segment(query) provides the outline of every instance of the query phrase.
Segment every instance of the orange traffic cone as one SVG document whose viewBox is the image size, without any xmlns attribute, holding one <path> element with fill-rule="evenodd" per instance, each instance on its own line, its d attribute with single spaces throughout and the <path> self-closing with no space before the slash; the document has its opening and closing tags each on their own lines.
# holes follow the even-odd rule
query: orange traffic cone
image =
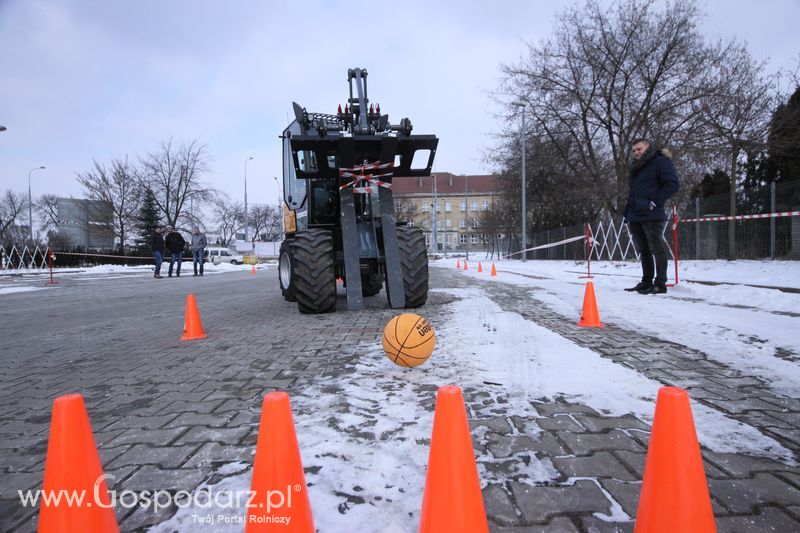
<svg viewBox="0 0 800 533">
<path fill-rule="evenodd" d="M 284 392 L 273 392 L 264 396 L 251 485 L 252 502 L 249 506 L 245 533 L 268 531 L 314 532 L 315 529 L 302 466 L 288 394 Z M 270 521 L 276 513 L 289 518 L 288 524 L 274 524 Z"/>
<path fill-rule="evenodd" d="M 457 261 L 457 269 L 461 269 L 460 259 L 458 260 Z"/>
<path fill-rule="evenodd" d="M 497 273 L 494 262 L 493 264 L 492 262 L 492 266 L 490 276 L 497 276 Z"/>
<path fill-rule="evenodd" d="M 336 281 L 340 283 L 343 283 L 344 282 L 343 278 L 340 277 L 339 279 L 338 277 Z"/>
<path fill-rule="evenodd" d="M 181 338 L 182 341 L 189 340 L 193 340 L 206 338 L 207 334 L 204 332 L 194 294 L 192 293 L 187 296 L 186 312 L 185 316 L 184 333 Z"/>
<path fill-rule="evenodd" d="M 657 531 L 689 531 L 701 533 L 716 531 L 712 507 L 702 459 L 687 392 L 677 387 L 661 387 L 658 393 L 653 424 L 647 454 L 634 531 L 638 533 Z"/>
<path fill-rule="evenodd" d="M 586 285 L 582 314 L 580 322 L 577 324 L 580 327 L 602 328 L 606 326 L 600 320 L 594 291 L 593 282 L 589 281 Z"/>
<path fill-rule="evenodd" d="M 481 262 L 478 263 L 478 267 L 477 271 L 480 273 L 484 272 L 483 271 L 482 267 Z"/>
<path fill-rule="evenodd" d="M 43 484 L 44 493 L 55 495 L 85 494 L 84 504 L 79 505 L 64 498 L 58 501 L 42 499 L 39 514 L 38 531 L 42 533 L 79 531 L 84 532 L 118 532 L 119 528 L 104 477 L 101 463 L 82 395 L 68 394 L 54 400 Z"/>
<path fill-rule="evenodd" d="M 255 265 L 252 265 L 251 269 L 251 273 L 252 275 L 256 275 L 256 272 Z"/>
<path fill-rule="evenodd" d="M 463 270 L 468 270 L 468 265 L 466 260 L 465 259 Z"/>
<path fill-rule="evenodd" d="M 438 388 L 437 398 L 419 530 L 420 533 L 458 532 L 467 533 L 489 531 L 467 418 L 461 389 L 453 384 Z"/>
</svg>

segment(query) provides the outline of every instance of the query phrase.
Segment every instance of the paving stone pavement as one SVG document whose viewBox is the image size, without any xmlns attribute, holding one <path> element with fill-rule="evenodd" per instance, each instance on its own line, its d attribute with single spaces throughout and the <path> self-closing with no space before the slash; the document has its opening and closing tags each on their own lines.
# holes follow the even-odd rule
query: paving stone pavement
<svg viewBox="0 0 800 533">
<path fill-rule="evenodd" d="M 262 395 L 277 389 L 300 394 L 313 382 L 350 373 L 357 359 L 352 346 L 378 344 L 384 324 L 396 313 L 386 307 L 384 293 L 366 300 L 365 310 L 304 317 L 280 298 L 273 268 L 257 274 L 231 273 L 157 281 L 146 275 L 86 280 L 74 276 L 45 291 L 4 295 L 0 309 L 0 531 L 35 531 L 35 509 L 22 507 L 16 491 L 40 488 L 53 398 L 73 391 L 84 394 L 105 472 L 114 476 L 113 484 L 128 490 L 192 490 L 216 476 L 220 466 L 253 460 Z M 492 531 L 632 531 L 650 426 L 632 415 L 612 417 L 565 398 L 533 400 L 528 413 L 509 412 L 501 393 L 470 387 L 464 389 L 479 466 L 495 474 L 483 493 Z M 431 285 L 438 288 L 480 287 L 502 307 L 661 383 L 686 388 L 694 400 L 752 426 L 796 453 L 800 448 L 800 400 L 779 395 L 764 382 L 709 359 L 703 352 L 610 326 L 603 330 L 582 330 L 536 301 L 536 291 L 499 283 L 483 284 L 452 271 L 432 268 Z M 800 468 L 772 460 L 736 454 L 719 454 L 702 450 L 719 531 L 791 531 L 800 529 Z M 193 343 L 180 343 L 185 294 L 191 289 L 196 295 L 209 340 Z M 122 531 L 138 531 L 169 518 L 177 509 L 169 508 L 157 513 L 117 508 Z M 455 296 L 433 291 L 423 313 L 435 324 L 449 321 Z M 521 465 L 542 467 L 554 475 L 547 481 L 535 481 Z M 428 387 L 425 408 L 433 410 L 435 388 Z M 349 505 L 359 505 L 358 500 L 342 495 Z"/>
</svg>

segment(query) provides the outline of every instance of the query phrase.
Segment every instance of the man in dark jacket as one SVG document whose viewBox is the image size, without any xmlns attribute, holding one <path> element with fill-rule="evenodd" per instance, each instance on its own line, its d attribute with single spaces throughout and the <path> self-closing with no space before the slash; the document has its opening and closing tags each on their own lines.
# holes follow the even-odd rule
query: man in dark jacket
<svg viewBox="0 0 800 533">
<path fill-rule="evenodd" d="M 182 259 L 186 242 L 180 233 L 175 231 L 171 226 L 167 226 L 167 235 L 165 241 L 166 248 L 170 251 L 171 255 L 168 273 L 168 277 L 172 277 L 174 263 L 177 261 L 177 267 L 176 276 L 180 278 Z"/>
<path fill-rule="evenodd" d="M 161 227 L 155 227 L 151 239 L 151 250 L 153 254 L 155 262 L 155 271 L 154 278 L 161 279 L 160 271 L 163 260 L 163 256 L 165 248 L 164 239 L 161 233 Z"/>
<path fill-rule="evenodd" d="M 633 159 L 630 165 L 628 202 L 626 206 L 624 218 L 627 223 L 635 247 L 640 256 L 643 274 L 641 282 L 626 291 L 636 291 L 642 294 L 666 294 L 667 248 L 662 235 L 668 218 L 664 208 L 665 202 L 679 189 L 679 182 L 669 152 L 655 148 L 645 139 L 636 139 L 632 145 Z"/>
</svg>

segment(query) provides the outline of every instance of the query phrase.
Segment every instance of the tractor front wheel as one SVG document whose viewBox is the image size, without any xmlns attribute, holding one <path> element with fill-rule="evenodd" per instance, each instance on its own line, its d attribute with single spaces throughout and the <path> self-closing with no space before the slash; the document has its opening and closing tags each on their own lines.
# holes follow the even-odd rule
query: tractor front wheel
<svg viewBox="0 0 800 533">
<path fill-rule="evenodd" d="M 335 311 L 336 305 L 336 285 L 334 263 L 334 246 L 331 231 L 317 228 L 297 232 L 291 248 L 293 263 L 292 279 L 294 286 L 294 292 L 300 313 L 311 314 L 322 313 Z"/>
</svg>

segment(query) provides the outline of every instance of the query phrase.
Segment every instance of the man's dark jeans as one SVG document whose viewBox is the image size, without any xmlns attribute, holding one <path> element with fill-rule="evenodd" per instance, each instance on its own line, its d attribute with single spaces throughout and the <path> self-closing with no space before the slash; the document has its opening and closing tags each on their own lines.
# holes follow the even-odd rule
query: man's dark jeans
<svg viewBox="0 0 800 533">
<path fill-rule="evenodd" d="M 204 249 L 200 249 L 192 252 L 193 256 L 193 262 L 194 274 L 197 275 L 198 273 L 198 262 L 199 264 L 199 274 L 203 276 L 204 258 Z"/>
<path fill-rule="evenodd" d="M 163 253 L 160 251 L 154 251 L 153 254 L 155 262 L 155 270 L 154 275 L 156 276 L 160 275 L 161 266 L 163 261 Z"/>
<path fill-rule="evenodd" d="M 635 247 L 640 256 L 643 271 L 642 282 L 649 284 L 654 283 L 661 286 L 666 285 L 667 259 L 667 247 L 663 237 L 666 221 L 643 221 L 629 223 L 629 229 Z"/>
<path fill-rule="evenodd" d="M 177 273 L 176 271 L 177 276 L 181 276 L 180 275 L 182 260 L 182 253 L 174 253 L 174 251 L 171 255 L 168 273 L 169 276 L 172 276 L 174 263 L 177 261 Z"/>
</svg>

